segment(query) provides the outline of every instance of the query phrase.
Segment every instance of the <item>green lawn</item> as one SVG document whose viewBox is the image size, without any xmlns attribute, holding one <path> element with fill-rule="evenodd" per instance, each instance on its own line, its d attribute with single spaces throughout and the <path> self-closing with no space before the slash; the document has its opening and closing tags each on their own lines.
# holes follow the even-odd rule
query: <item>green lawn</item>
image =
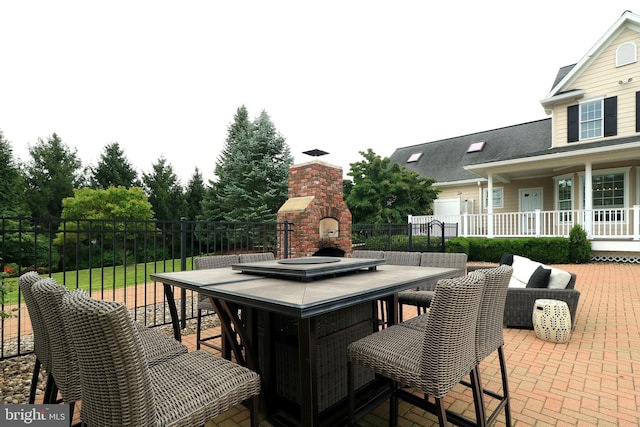
<svg viewBox="0 0 640 427">
<path fill-rule="evenodd" d="M 150 281 L 149 277 L 150 273 L 180 271 L 180 259 L 176 260 L 170 260 L 137 264 L 124 266 L 120 266 L 69 271 L 58 273 L 54 273 L 50 276 L 59 284 L 63 284 L 69 289 L 73 289 L 80 288 L 89 291 L 91 287 L 92 291 L 102 289 L 109 290 L 146 283 Z M 10 278 L 5 278 L 5 284 L 7 291 L 5 298 L 5 305 L 13 305 L 18 303 L 18 277 L 12 277 Z M 187 270 L 192 270 L 192 259 L 187 257 Z"/>
</svg>

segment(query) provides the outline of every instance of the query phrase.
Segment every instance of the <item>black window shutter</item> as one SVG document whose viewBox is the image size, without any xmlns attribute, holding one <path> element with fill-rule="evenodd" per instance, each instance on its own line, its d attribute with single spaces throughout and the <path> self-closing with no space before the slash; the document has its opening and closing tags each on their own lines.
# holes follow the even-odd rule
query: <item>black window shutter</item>
<svg viewBox="0 0 640 427">
<path fill-rule="evenodd" d="M 579 140 L 579 105 L 574 105 L 567 108 L 567 113 L 568 123 L 567 122 L 568 131 L 567 132 L 568 142 L 575 142 Z"/>
<path fill-rule="evenodd" d="M 604 135 L 605 137 L 617 135 L 617 97 L 604 98 Z"/>
<path fill-rule="evenodd" d="M 640 132 L 640 92 L 636 92 L 636 132 Z"/>
</svg>

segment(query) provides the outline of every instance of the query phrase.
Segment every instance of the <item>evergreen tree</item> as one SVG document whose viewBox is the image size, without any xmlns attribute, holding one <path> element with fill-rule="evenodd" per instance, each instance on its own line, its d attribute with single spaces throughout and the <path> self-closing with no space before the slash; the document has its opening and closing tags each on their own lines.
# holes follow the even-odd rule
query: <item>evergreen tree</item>
<svg viewBox="0 0 640 427">
<path fill-rule="evenodd" d="M 26 189 L 24 180 L 21 173 L 19 165 L 14 158 L 11 143 L 5 139 L 2 131 L 0 129 L 0 217 L 28 216 L 29 214 L 24 198 L 24 194 Z"/>
<path fill-rule="evenodd" d="M 95 189 L 100 188 L 106 189 L 112 186 L 122 186 L 126 188 L 136 187 L 141 185 L 138 179 L 138 175 L 135 169 L 126 157 L 118 142 L 106 145 L 95 168 L 91 168 L 90 186 Z"/>
<path fill-rule="evenodd" d="M 45 141 L 38 137 L 38 143 L 34 146 L 29 148 L 30 160 L 25 167 L 25 177 L 28 190 L 25 197 L 28 207 L 34 217 L 46 217 L 59 218 L 62 211 L 62 199 L 73 196 L 73 190 L 80 187 L 83 179 L 81 173 L 82 162 L 77 155 L 77 149 L 72 150 L 64 144 L 57 134 L 54 133 Z"/>
<path fill-rule="evenodd" d="M 398 223 L 406 222 L 407 216 L 411 214 L 416 215 L 427 214 L 431 208 L 432 202 L 437 198 L 438 190 L 432 186 L 434 179 L 424 178 L 396 163 L 390 164 L 390 158 L 381 158 L 370 149 L 366 152 L 359 152 L 366 160 L 350 164 L 351 169 L 348 175 L 353 177 L 353 184 L 345 201 L 352 214 L 353 222 L 370 224 L 387 222 Z"/>
<path fill-rule="evenodd" d="M 196 166 L 194 173 L 188 183 L 186 188 L 185 195 L 186 208 L 185 213 L 186 218 L 190 220 L 195 220 L 201 216 L 202 209 L 201 207 L 203 198 L 204 198 L 206 190 L 202 174 Z"/>
<path fill-rule="evenodd" d="M 148 174 L 143 173 L 143 185 L 156 216 L 157 220 L 178 220 L 185 214 L 185 202 L 183 190 L 175 173 L 172 167 L 162 155 L 156 163 L 152 165 L 152 172 Z"/>
<path fill-rule="evenodd" d="M 203 204 L 203 219 L 214 221 L 218 220 L 257 222 L 275 220 L 277 211 L 287 198 L 288 184 L 288 170 L 293 161 L 289 148 L 284 139 L 277 131 L 267 113 L 263 111 L 253 122 L 249 122 L 246 107 L 242 106 L 237 111 L 234 117 L 234 121 L 229 127 L 226 143 L 216 164 L 215 173 L 218 179 L 212 186 Z"/>
</svg>

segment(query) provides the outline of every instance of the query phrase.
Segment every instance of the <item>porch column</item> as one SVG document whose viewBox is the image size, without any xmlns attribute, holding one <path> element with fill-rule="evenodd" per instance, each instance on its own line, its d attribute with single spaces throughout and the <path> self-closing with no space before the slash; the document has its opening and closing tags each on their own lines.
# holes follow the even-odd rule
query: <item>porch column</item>
<svg viewBox="0 0 640 427">
<path fill-rule="evenodd" d="M 487 199 L 488 197 L 487 216 L 487 237 L 492 238 L 494 237 L 493 210 L 493 176 L 490 172 L 488 175 Z"/>
<path fill-rule="evenodd" d="M 585 164 L 585 198 L 584 202 L 585 204 L 584 208 L 585 208 L 584 228 L 587 235 L 587 238 L 591 238 L 592 234 L 593 205 L 592 170 L 592 165 L 590 161 Z"/>
</svg>

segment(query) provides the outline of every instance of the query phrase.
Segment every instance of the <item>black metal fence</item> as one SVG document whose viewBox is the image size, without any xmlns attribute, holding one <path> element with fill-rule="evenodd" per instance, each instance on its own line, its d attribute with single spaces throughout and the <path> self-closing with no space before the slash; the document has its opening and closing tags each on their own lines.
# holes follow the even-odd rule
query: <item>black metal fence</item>
<svg viewBox="0 0 640 427">
<path fill-rule="evenodd" d="M 131 309 L 135 319 L 150 326 L 170 324 L 170 318 L 161 285 L 149 282 L 150 273 L 193 269 L 193 258 L 204 255 L 273 252 L 278 259 L 290 257 L 291 240 L 296 228 L 290 223 L 265 222 L 261 223 L 181 221 L 124 221 L 79 219 L 74 220 L 31 218 L 15 218 L 0 218 L 0 272 L 5 293 L 1 307 L 0 359 L 17 356 L 31 352 L 33 348 L 29 318 L 18 285 L 18 276 L 28 271 L 37 271 L 42 275 L 52 277 L 59 283 L 70 289 L 82 288 L 99 298 L 123 302 Z M 354 247 L 377 250 L 444 251 L 445 241 L 457 234 L 456 224 L 433 223 L 426 227 L 407 224 L 353 225 L 352 232 Z M 181 292 L 182 320 L 193 318 L 196 310 L 191 292 Z"/>
<path fill-rule="evenodd" d="M 352 225 L 353 242 L 354 246 L 364 247 L 369 250 L 385 250 L 431 252 L 445 252 L 446 241 L 458 235 L 458 223 L 445 223 L 435 220 L 425 224 L 356 224 Z"/>
</svg>

